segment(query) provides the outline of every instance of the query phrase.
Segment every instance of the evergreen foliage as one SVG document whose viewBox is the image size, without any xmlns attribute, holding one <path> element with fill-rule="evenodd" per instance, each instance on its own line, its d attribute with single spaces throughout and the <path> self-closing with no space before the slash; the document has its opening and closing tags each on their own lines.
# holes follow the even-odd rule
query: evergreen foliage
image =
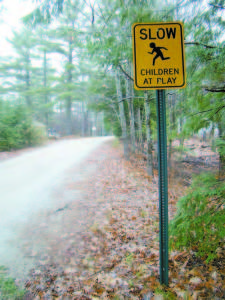
<svg viewBox="0 0 225 300">
<path fill-rule="evenodd" d="M 225 230 L 224 226 L 225 204 L 225 181 L 221 181 L 212 174 L 204 173 L 195 179 L 186 196 L 179 200 L 177 207 L 177 213 L 176 215 L 170 224 L 170 244 L 171 248 L 193 250 L 208 262 L 217 258 L 217 249 L 224 245 Z"/>
<path fill-rule="evenodd" d="M 8 151 L 14 149 L 14 150 L 37 145 L 43 142 L 46 136 L 45 129 L 43 126 L 38 126 L 34 123 L 30 114 L 25 105 L 21 104 L 15 104 L 11 105 L 2 101 L 0 107 L 1 105 L 0 114 L 0 151 Z"/>
</svg>

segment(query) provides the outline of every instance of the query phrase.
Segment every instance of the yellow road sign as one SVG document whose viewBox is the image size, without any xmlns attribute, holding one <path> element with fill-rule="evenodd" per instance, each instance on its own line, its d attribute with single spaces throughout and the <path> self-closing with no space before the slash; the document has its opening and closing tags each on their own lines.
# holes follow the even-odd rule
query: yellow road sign
<svg viewBox="0 0 225 300">
<path fill-rule="evenodd" d="M 185 87 L 185 67 L 184 58 L 183 27 L 181 23 L 177 22 L 173 22 L 169 23 L 138 23 L 134 24 L 132 29 L 133 43 L 134 71 L 134 85 L 137 90 L 148 89 L 165 89 L 172 88 L 176 89 Z"/>
</svg>

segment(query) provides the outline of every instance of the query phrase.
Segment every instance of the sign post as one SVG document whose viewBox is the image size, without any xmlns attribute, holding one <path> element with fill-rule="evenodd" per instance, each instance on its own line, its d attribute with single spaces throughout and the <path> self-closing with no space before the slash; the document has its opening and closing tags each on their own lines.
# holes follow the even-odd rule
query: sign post
<svg viewBox="0 0 225 300">
<path fill-rule="evenodd" d="M 165 94 L 165 90 L 157 90 L 157 97 L 156 101 L 157 109 L 157 114 L 158 136 L 158 165 L 159 187 L 159 212 L 160 226 L 159 230 L 160 234 L 160 283 L 163 284 L 168 285 L 168 186 L 167 163 L 167 148 L 166 125 L 166 111 Z"/>
<path fill-rule="evenodd" d="M 132 33 L 133 41 L 134 75 L 134 87 L 138 90 L 147 90 L 152 89 L 156 90 L 157 119 L 158 131 L 158 163 L 159 185 L 159 191 L 160 241 L 160 283 L 168 286 L 168 185 L 167 162 L 167 146 L 166 123 L 166 112 L 165 89 L 179 89 L 185 87 L 185 72 L 184 55 L 183 28 L 182 24 L 178 22 L 172 22 L 170 23 L 138 23 L 133 25 Z"/>
</svg>

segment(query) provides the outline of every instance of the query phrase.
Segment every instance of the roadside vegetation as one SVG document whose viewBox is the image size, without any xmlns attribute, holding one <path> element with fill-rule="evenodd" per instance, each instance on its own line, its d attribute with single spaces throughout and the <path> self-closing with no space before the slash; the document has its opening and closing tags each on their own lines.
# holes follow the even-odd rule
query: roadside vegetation
<svg viewBox="0 0 225 300">
<path fill-rule="evenodd" d="M 0 151 L 7 151 L 21 149 L 42 144 L 47 138 L 45 128 L 42 124 L 35 123 L 32 119 L 26 106 L 17 103 L 13 104 L 13 106 L 9 103 L 1 101 L 0 104 Z"/>
<path fill-rule="evenodd" d="M 193 250 L 202 258 L 207 262 L 213 261 L 213 260 L 218 258 L 218 252 L 224 251 L 225 228 L 224 227 L 225 205 L 225 181 L 220 181 L 218 177 L 211 173 L 201 173 L 193 182 L 190 188 L 186 191 L 186 195 L 178 201 L 178 206 L 176 214 L 171 223 L 170 230 L 171 230 L 170 239 L 171 247 L 177 249 L 185 249 L 189 251 Z"/>
<path fill-rule="evenodd" d="M 6 267 L 0 266 L 0 299 L 3 300 L 21 300 L 23 299 L 25 294 L 25 290 L 20 289 L 15 283 L 15 280 L 12 278 L 8 276 Z"/>
</svg>

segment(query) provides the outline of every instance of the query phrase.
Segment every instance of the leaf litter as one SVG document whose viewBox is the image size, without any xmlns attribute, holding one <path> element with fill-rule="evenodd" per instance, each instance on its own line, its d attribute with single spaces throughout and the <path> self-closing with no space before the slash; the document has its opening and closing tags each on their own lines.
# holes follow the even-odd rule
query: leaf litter
<svg viewBox="0 0 225 300">
<path fill-rule="evenodd" d="M 224 299 L 225 291 L 225 248 L 221 248 L 218 255 L 218 261 L 207 264 L 195 254 L 195 248 L 191 252 L 183 251 L 171 251 L 169 257 L 169 288 L 159 285 L 159 226 L 158 203 L 158 182 L 156 170 L 154 178 L 147 176 L 144 169 L 136 159 L 136 164 L 124 160 L 121 149 L 112 148 L 110 144 L 97 151 L 89 161 L 89 165 L 98 163 L 97 171 L 86 181 L 78 183 L 83 193 L 89 211 L 85 217 L 87 222 L 86 227 L 78 234 L 71 234 L 70 239 L 58 235 L 57 243 L 65 243 L 64 251 L 60 253 L 54 253 L 54 249 L 50 247 L 50 255 L 43 252 L 42 257 L 35 269 L 31 270 L 29 278 L 25 285 L 27 291 L 26 299 Z M 185 193 L 186 188 L 171 177 L 169 181 L 169 214 L 170 220 L 175 213 L 177 200 Z M 74 184 L 67 188 L 77 189 L 78 185 Z M 74 227 L 78 221 L 74 220 Z"/>
</svg>

